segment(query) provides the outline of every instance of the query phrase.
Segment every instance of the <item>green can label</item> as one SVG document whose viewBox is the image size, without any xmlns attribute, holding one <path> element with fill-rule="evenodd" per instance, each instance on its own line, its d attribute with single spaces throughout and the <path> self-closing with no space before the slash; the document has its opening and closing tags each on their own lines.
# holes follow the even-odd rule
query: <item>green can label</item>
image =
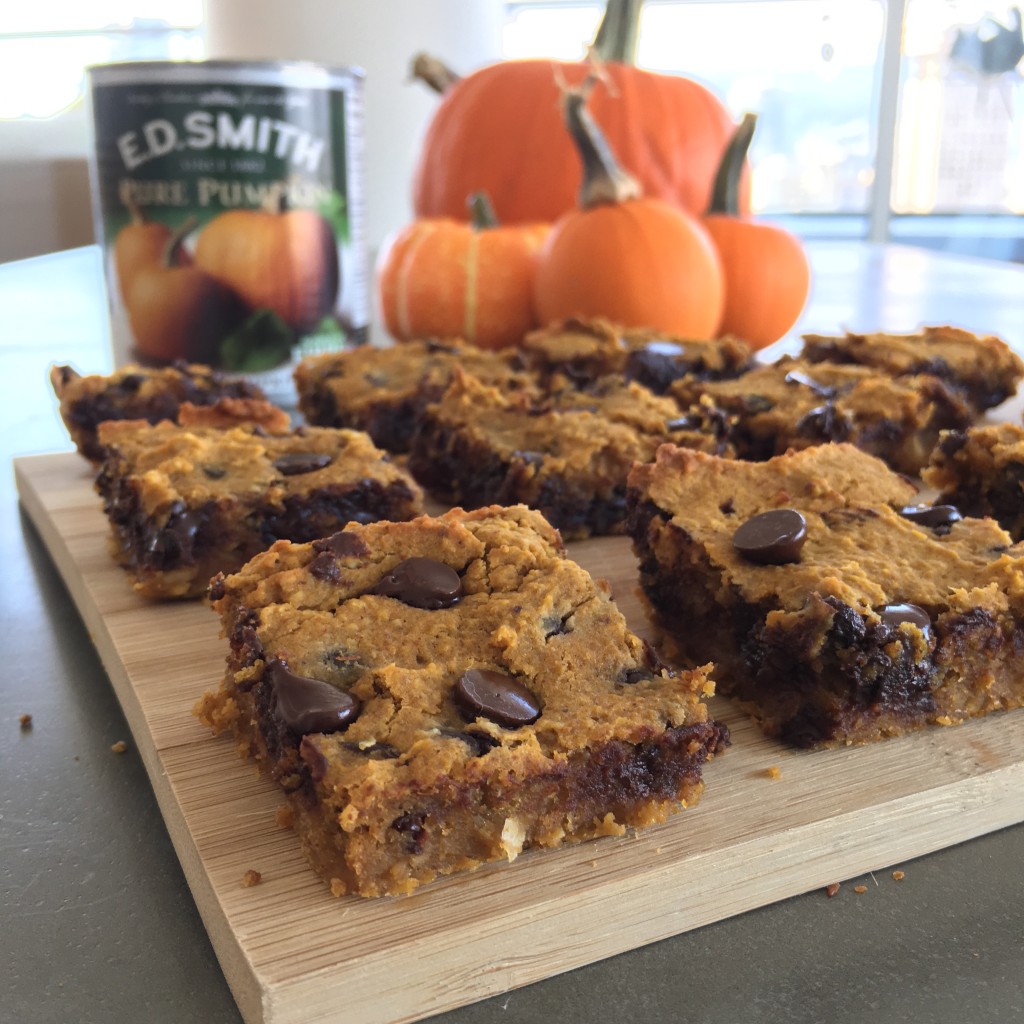
<svg viewBox="0 0 1024 1024">
<path fill-rule="evenodd" d="M 186 359 L 252 377 L 277 399 L 291 397 L 290 367 L 305 355 L 365 341 L 369 322 L 361 182 L 361 79 L 356 73 L 298 65 L 210 64 L 110 65 L 91 69 L 95 149 L 94 190 L 99 233 L 104 245 L 117 361 L 159 364 Z"/>
</svg>

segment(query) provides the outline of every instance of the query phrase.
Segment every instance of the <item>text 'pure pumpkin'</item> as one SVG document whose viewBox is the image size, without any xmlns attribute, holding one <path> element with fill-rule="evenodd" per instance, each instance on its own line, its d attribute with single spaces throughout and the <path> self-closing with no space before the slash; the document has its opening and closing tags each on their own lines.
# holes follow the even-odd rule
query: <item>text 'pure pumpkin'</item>
<svg viewBox="0 0 1024 1024">
<path fill-rule="evenodd" d="M 708 235 L 694 217 L 662 200 L 643 196 L 636 180 L 619 166 L 607 143 L 585 107 L 591 78 L 582 87 L 568 88 L 564 96 L 565 122 L 583 160 L 584 176 L 579 208 L 558 219 L 539 255 L 534 287 L 534 306 L 541 324 L 572 317 L 604 317 L 626 327 L 641 327 L 693 338 L 715 337 L 723 310 L 724 288 L 720 261 Z"/>
<path fill-rule="evenodd" d="M 535 324 L 531 294 L 537 252 L 550 227 L 543 224 L 502 227 L 495 222 L 489 202 L 480 194 L 471 203 L 474 213 L 470 224 L 447 218 L 418 219 L 398 233 L 378 261 L 377 286 L 380 309 L 388 332 L 399 341 L 425 337 L 462 338 L 486 349 L 516 345 Z"/>
</svg>

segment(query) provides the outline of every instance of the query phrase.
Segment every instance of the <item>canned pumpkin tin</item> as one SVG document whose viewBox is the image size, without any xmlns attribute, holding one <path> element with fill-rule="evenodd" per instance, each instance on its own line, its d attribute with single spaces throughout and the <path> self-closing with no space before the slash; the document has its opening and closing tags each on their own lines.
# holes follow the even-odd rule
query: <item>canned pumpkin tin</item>
<svg viewBox="0 0 1024 1024">
<path fill-rule="evenodd" d="M 362 199 L 362 72 L 295 63 L 209 61 L 192 63 L 146 62 L 96 66 L 89 69 L 95 143 L 93 189 L 98 238 L 103 243 L 116 364 L 196 361 L 251 378 L 284 405 L 294 401 L 291 367 L 305 355 L 361 343 L 367 338 L 369 311 Z"/>
</svg>

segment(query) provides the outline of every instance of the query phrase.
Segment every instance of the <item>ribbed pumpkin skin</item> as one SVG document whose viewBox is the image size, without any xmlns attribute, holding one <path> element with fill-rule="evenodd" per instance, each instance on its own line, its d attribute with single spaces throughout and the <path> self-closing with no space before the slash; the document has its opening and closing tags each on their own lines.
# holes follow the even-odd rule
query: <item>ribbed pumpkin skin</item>
<svg viewBox="0 0 1024 1024">
<path fill-rule="evenodd" d="M 516 345 L 535 324 L 531 292 L 537 251 L 550 229 L 546 224 L 476 229 L 467 224 L 446 217 L 417 220 L 397 234 L 379 260 L 377 278 L 378 301 L 387 331 L 398 340 L 432 337 L 461 338 L 486 349 Z"/>
<path fill-rule="evenodd" d="M 694 338 L 711 338 L 717 335 L 724 302 L 724 284 L 719 257 L 709 237 L 695 218 L 660 200 L 642 198 L 577 210 L 558 220 L 539 255 L 534 287 L 534 307 L 541 324 L 569 317 L 604 317 L 625 327 L 643 327 Z"/>
<path fill-rule="evenodd" d="M 458 81 L 446 91 L 425 136 L 414 177 L 413 198 L 416 216 L 467 219 L 466 196 L 475 191 L 487 191 L 502 224 L 551 221 L 576 207 L 581 175 L 580 162 L 562 120 L 558 77 L 577 85 L 591 68 L 583 64 L 528 60 L 492 64 Z M 725 108 L 711 92 L 693 80 L 644 71 L 626 64 L 608 63 L 601 69 L 610 82 L 598 82 L 590 97 L 590 109 L 620 162 L 638 179 L 646 196 L 661 198 L 699 216 L 707 209 L 716 170 L 734 126 Z"/>
<path fill-rule="evenodd" d="M 725 284 L 725 306 L 719 331 L 723 335 L 731 335 L 747 342 L 755 349 L 760 349 L 782 338 L 796 323 L 808 298 L 810 283 L 810 269 L 804 249 L 796 237 L 779 227 L 725 214 L 710 214 L 702 220 L 721 257 Z"/>
</svg>

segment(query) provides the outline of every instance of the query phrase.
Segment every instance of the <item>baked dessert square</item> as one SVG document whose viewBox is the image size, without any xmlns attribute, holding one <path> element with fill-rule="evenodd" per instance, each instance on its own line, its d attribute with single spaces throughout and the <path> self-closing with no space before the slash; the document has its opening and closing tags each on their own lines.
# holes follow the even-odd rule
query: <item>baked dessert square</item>
<svg viewBox="0 0 1024 1024">
<path fill-rule="evenodd" d="M 570 388 L 536 401 L 522 394 L 509 396 L 458 370 L 443 397 L 423 410 L 411 444 L 408 465 L 415 478 L 440 501 L 472 508 L 493 504 L 525 504 L 542 512 L 569 539 L 622 532 L 624 524 L 626 476 L 634 461 L 652 460 L 659 444 L 669 440 L 714 451 L 729 451 L 720 435 L 725 421 L 716 416 L 703 416 L 699 407 L 684 414 L 671 399 L 654 395 L 638 385 L 607 378 L 605 386 L 585 392 Z"/>
<path fill-rule="evenodd" d="M 718 691 L 744 704 L 768 734 L 800 747 L 855 743 L 893 736 L 928 725 L 946 725 L 1024 704 L 1024 553 L 993 520 L 962 517 L 951 507 L 920 505 L 915 487 L 880 461 L 848 445 L 827 444 L 756 463 L 726 460 L 666 444 L 653 463 L 635 467 L 629 478 L 629 520 L 643 591 L 660 629 L 666 655 L 685 661 L 714 661 Z"/>
<path fill-rule="evenodd" d="M 335 532 L 351 520 L 408 519 L 422 513 L 422 492 L 410 476 L 360 432 L 304 427 L 273 434 L 256 422 L 232 424 L 216 407 L 194 413 L 195 425 L 138 421 L 108 421 L 100 425 L 98 439 L 106 454 L 95 481 L 111 527 L 111 552 L 128 573 L 137 592 L 150 598 L 185 598 L 203 596 L 214 573 L 235 570 L 279 538 L 307 541 Z"/>
<path fill-rule="evenodd" d="M 230 645 L 223 685 L 200 700 L 195 712 L 217 732 L 228 730 L 287 795 L 292 821 L 309 861 L 335 893 L 371 896 L 405 893 L 432 879 L 541 847 L 555 847 L 657 822 L 700 799 L 702 766 L 728 743 L 726 728 L 710 719 L 704 699 L 713 686 L 706 669 L 672 672 L 661 666 L 650 647 L 630 632 L 604 585 L 567 557 L 558 534 L 540 515 L 521 506 L 421 517 L 408 523 L 349 524 L 342 532 L 307 545 L 279 541 L 236 573 L 215 579 L 210 594 Z"/>
<path fill-rule="evenodd" d="M 756 367 L 736 380 L 700 381 L 685 377 L 671 385 L 671 394 L 684 406 L 705 398 L 734 420 L 729 437 L 740 459 L 760 461 L 792 449 L 801 449 L 832 441 L 849 443 L 880 458 L 898 471 L 917 476 L 926 463 L 941 430 L 965 428 L 972 420 L 973 410 L 962 396 L 938 377 L 923 375 L 894 378 L 869 366 L 817 363 L 785 357 L 773 364 Z"/>
<path fill-rule="evenodd" d="M 83 376 L 70 365 L 54 365 L 50 371 L 50 380 L 58 400 L 61 417 L 80 453 L 94 463 L 101 461 L 104 453 L 97 439 L 98 424 L 110 420 L 143 420 L 153 423 L 177 419 L 182 403 L 198 406 L 212 405 L 224 398 L 261 400 L 267 398 L 259 387 L 249 382 L 231 378 L 207 366 L 180 362 L 171 366 L 156 368 L 133 365 L 124 366 L 107 375 L 95 374 Z"/>
<path fill-rule="evenodd" d="M 918 332 L 906 334 L 875 333 L 859 334 L 848 332 L 841 336 L 805 335 L 803 341 L 802 357 L 813 362 L 849 363 L 872 367 L 895 376 L 930 375 L 941 379 L 964 394 L 976 410 L 983 411 L 999 404 L 1014 394 L 1024 374 L 1024 362 L 1000 337 L 980 336 L 953 326 L 925 326 Z"/>
<path fill-rule="evenodd" d="M 669 337 L 650 330 L 620 327 L 606 320 L 596 318 L 591 320 L 567 319 L 528 334 L 513 359 L 538 377 L 543 387 L 555 391 L 566 383 L 584 390 L 603 376 L 618 374 L 637 381 L 658 394 L 665 393 L 672 381 L 687 374 L 699 380 L 728 378 L 739 375 L 752 365 L 752 351 L 737 339 L 705 340 Z"/>
<path fill-rule="evenodd" d="M 971 427 L 964 431 L 951 431 L 942 435 L 928 465 L 923 472 L 925 482 L 940 493 L 936 502 L 954 504 L 965 516 L 989 516 L 998 521 L 1015 542 L 1024 539 L 1024 427 L 1014 423 L 1001 423 L 991 425 Z"/>
<path fill-rule="evenodd" d="M 512 391 L 534 386 L 533 377 L 511 366 L 506 355 L 456 341 L 421 340 L 382 348 L 369 346 L 304 358 L 293 371 L 301 410 L 309 424 L 365 430 L 380 447 L 398 453 L 407 451 L 414 426 L 424 406 L 440 397 L 448 385 L 455 367 L 464 369 L 490 384 Z"/>
</svg>

